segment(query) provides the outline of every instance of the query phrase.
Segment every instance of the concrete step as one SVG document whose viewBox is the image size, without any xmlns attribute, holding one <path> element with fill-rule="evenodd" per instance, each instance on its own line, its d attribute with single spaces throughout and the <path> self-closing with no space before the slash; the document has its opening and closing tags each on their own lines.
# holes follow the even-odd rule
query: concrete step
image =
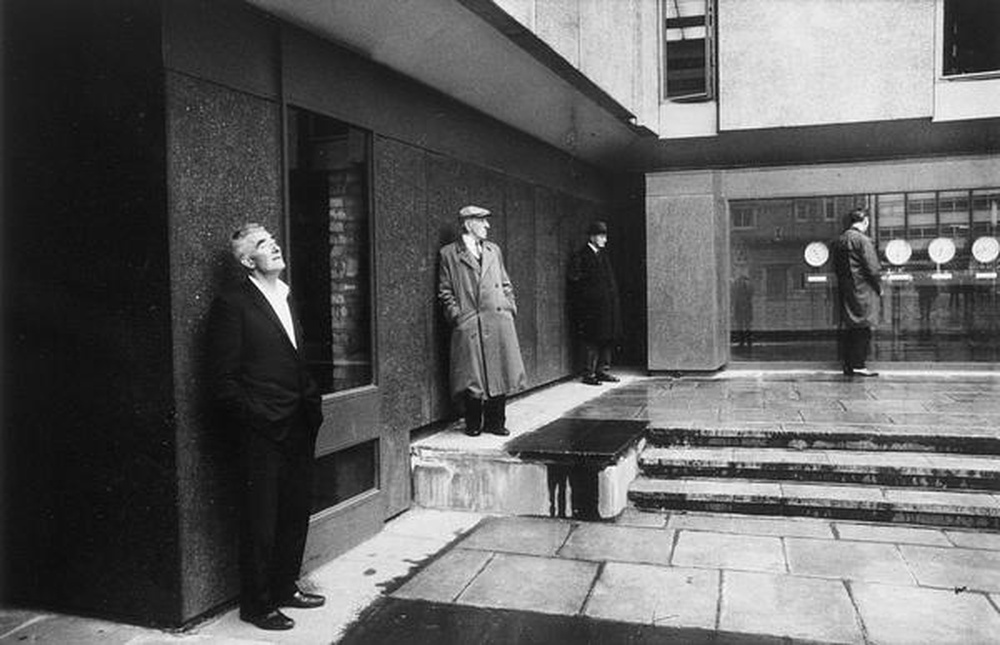
<svg viewBox="0 0 1000 645">
<path fill-rule="evenodd" d="M 864 424 L 810 423 L 783 422 L 730 424 L 715 422 L 678 425 L 651 424 L 647 437 L 651 446 L 719 446 L 773 448 L 922 452 L 956 453 L 984 455 L 1000 455 L 1000 429 L 988 426 Z"/>
<path fill-rule="evenodd" d="M 640 456 L 639 467 L 646 476 L 678 479 L 703 477 L 789 480 L 819 482 L 850 483 L 940 489 L 977 489 L 991 491 L 1000 490 L 1000 457 L 988 456 L 895 451 L 797 450 L 775 448 L 677 447 L 648 447 Z"/>
<path fill-rule="evenodd" d="M 641 510 L 693 510 L 764 515 L 821 517 L 826 518 L 999 529 L 1000 525 L 1000 494 L 982 491 L 947 491 L 853 484 L 837 484 L 765 481 L 750 479 L 691 479 L 669 480 L 640 476 L 629 486 L 628 499 L 632 505 Z"/>
</svg>

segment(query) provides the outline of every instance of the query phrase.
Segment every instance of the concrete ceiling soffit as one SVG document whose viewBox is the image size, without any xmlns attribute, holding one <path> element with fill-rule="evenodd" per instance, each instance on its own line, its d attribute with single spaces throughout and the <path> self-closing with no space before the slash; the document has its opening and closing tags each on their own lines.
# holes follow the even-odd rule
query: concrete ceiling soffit
<svg viewBox="0 0 1000 645">
<path fill-rule="evenodd" d="M 621 163 L 638 141 L 654 134 L 633 124 L 633 115 L 530 32 L 488 0 L 246 0 L 250 4 L 321 37 L 346 46 L 356 52 L 573 155 L 600 166 L 613 167 Z"/>
</svg>

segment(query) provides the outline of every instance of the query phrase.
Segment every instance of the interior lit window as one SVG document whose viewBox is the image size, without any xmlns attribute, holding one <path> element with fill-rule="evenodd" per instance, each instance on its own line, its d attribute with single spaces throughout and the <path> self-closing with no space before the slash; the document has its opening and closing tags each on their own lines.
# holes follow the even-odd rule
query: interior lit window
<svg viewBox="0 0 1000 645">
<path fill-rule="evenodd" d="M 944 76 L 952 76 L 988 72 L 1000 71 L 1000 3 L 995 0 L 944 0 L 944 25 L 943 70 Z"/>
<path fill-rule="evenodd" d="M 666 98 L 675 101 L 701 101 L 714 99 L 715 35 L 715 0 L 663 0 L 664 32 L 664 94 Z"/>
<path fill-rule="evenodd" d="M 373 380 L 372 359 L 370 228 L 368 189 L 369 133 L 339 121 L 300 109 L 288 108 L 289 174 L 289 240 L 290 274 L 304 330 L 306 359 L 325 394 L 371 384 Z"/>
</svg>

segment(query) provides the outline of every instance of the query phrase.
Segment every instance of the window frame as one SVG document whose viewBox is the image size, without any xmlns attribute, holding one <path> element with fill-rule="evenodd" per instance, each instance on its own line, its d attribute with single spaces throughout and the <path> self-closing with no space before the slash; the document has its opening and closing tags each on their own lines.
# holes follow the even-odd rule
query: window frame
<svg viewBox="0 0 1000 645">
<path fill-rule="evenodd" d="M 690 18 L 668 18 L 667 3 L 675 5 L 678 0 L 659 0 L 660 82 L 660 101 L 679 103 L 699 103 L 715 101 L 717 94 L 717 0 L 703 0 L 705 8 L 704 17 L 705 36 L 704 41 L 704 65 L 702 71 L 705 91 L 683 93 L 670 95 L 670 67 L 668 51 L 669 48 L 667 34 L 668 29 L 687 28 L 701 26 L 697 23 L 691 24 Z M 678 23 L 670 26 L 670 21 Z"/>
</svg>

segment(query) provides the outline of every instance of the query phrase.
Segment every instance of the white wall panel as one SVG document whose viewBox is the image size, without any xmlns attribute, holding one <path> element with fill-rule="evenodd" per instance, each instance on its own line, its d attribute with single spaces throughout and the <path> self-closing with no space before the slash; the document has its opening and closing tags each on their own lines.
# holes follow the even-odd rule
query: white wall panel
<svg viewBox="0 0 1000 645">
<path fill-rule="evenodd" d="M 935 10 L 934 0 L 718 0 L 720 129 L 727 130 L 930 117 L 933 109 Z"/>
</svg>

